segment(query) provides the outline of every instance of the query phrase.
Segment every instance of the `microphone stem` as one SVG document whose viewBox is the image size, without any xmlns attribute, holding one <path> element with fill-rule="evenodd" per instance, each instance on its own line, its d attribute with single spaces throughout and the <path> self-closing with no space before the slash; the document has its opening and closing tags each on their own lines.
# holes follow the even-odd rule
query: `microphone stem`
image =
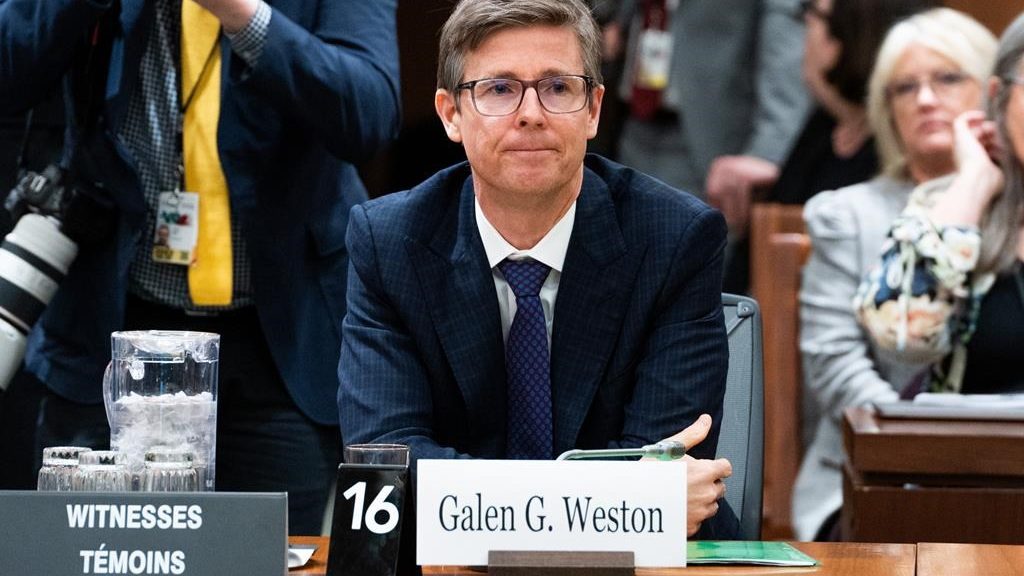
<svg viewBox="0 0 1024 576">
<path fill-rule="evenodd" d="M 557 461 L 566 460 L 599 459 L 620 458 L 627 457 L 639 457 L 643 456 L 645 452 L 641 447 L 634 449 L 611 449 L 589 450 L 570 450 L 563 453 L 556 458 Z"/>
</svg>

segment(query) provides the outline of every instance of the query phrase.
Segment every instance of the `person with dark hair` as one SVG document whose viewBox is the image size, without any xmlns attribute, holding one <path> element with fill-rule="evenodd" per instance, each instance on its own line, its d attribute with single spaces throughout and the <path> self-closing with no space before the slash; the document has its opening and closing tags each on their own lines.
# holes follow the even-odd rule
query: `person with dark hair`
<svg viewBox="0 0 1024 576">
<path fill-rule="evenodd" d="M 399 94 L 394 0 L 0 0 L 0 113 L 28 110 L 63 82 L 69 112 L 64 164 L 78 183 L 88 183 L 112 205 L 113 223 L 104 238 L 83 246 L 66 277 L 29 336 L 24 371 L 46 384 L 36 435 L 38 444 L 104 447 L 111 441 L 100 382 L 111 355 L 111 331 L 140 329 L 196 330 L 222 334 L 217 414 L 216 489 L 230 491 L 287 491 L 291 534 L 319 534 L 339 458 L 340 437 L 334 400 L 347 267 L 344 236 L 349 208 L 368 196 L 354 166 L 393 139 L 399 128 Z M 185 221 L 199 227 L 187 259 L 171 260 L 153 246 L 162 237 L 159 214 L 180 206 L 181 197 L 197 198 Z"/>
<path fill-rule="evenodd" d="M 721 304 L 721 267 L 726 231 L 721 215 L 695 198 L 633 170 L 586 153 L 586 143 L 597 132 L 602 96 L 599 30 L 583 0 L 461 0 L 442 30 L 435 106 L 448 138 L 463 145 L 469 161 L 443 170 L 415 188 L 364 203 L 352 210 L 347 237 L 351 261 L 339 376 L 338 406 L 344 439 L 351 443 L 398 443 L 410 446 L 414 477 L 420 458 L 552 459 L 568 449 L 635 448 L 670 437 L 687 444 L 687 531 L 692 537 L 735 538 L 737 519 L 722 496 L 731 464 L 715 457 L 728 363 L 728 347 Z"/>
<path fill-rule="evenodd" d="M 802 69 L 803 77 L 816 105 L 784 163 L 777 181 L 758 201 L 803 204 L 820 191 L 837 189 L 872 178 L 878 171 L 878 161 L 866 111 L 867 86 L 878 49 L 886 33 L 894 22 L 918 12 L 941 5 L 938 0 L 802 0 L 797 16 L 805 23 L 806 31 Z M 742 230 L 734 255 L 727 264 L 724 289 L 729 292 L 744 293 L 749 285 L 749 240 L 746 236 L 753 194 L 737 189 L 722 189 L 722 194 L 712 194 L 708 200 L 720 207 L 734 230 Z"/>
</svg>

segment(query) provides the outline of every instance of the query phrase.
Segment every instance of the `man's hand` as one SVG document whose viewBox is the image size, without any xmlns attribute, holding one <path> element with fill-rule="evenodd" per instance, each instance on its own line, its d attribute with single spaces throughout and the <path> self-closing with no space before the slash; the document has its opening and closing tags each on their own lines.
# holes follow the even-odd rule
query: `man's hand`
<svg viewBox="0 0 1024 576">
<path fill-rule="evenodd" d="M 687 535 L 691 536 L 697 532 L 703 522 L 717 513 L 719 507 L 718 502 L 725 494 L 725 486 L 722 480 L 732 475 L 732 466 L 728 460 L 723 458 L 712 460 L 695 459 L 688 455 L 683 458 L 687 468 Z M 681 442 L 688 451 L 705 439 L 711 428 L 712 420 L 709 415 L 703 414 L 690 426 L 665 440 Z"/>
<path fill-rule="evenodd" d="M 210 12 L 220 20 L 225 33 L 232 34 L 239 32 L 250 22 L 257 9 L 257 0 L 192 0 Z"/>
<path fill-rule="evenodd" d="M 721 156 L 714 160 L 709 171 L 705 186 L 709 203 L 723 213 L 731 234 L 736 238 L 745 237 L 749 224 L 750 208 L 752 196 L 755 191 L 772 186 L 778 179 L 779 169 L 776 165 L 766 160 L 753 156 Z"/>
</svg>

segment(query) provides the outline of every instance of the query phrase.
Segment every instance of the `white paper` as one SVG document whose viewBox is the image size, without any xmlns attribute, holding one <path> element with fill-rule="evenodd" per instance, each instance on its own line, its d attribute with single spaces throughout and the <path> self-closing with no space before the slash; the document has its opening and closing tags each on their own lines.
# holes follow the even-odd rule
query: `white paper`
<svg viewBox="0 0 1024 576">
<path fill-rule="evenodd" d="M 303 566 L 307 564 L 317 549 L 317 545 L 289 544 L 287 553 L 288 567 L 289 569 Z"/>
<path fill-rule="evenodd" d="M 921 393 L 914 397 L 914 403 L 919 405 L 934 406 L 944 406 L 974 408 L 1010 409 L 1024 409 L 1024 394 L 964 394 L 942 393 Z"/>
</svg>

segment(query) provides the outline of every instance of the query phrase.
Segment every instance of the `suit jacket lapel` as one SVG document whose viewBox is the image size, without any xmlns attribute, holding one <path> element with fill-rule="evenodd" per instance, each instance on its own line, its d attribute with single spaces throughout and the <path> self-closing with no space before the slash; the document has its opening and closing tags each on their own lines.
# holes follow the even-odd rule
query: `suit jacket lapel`
<svg viewBox="0 0 1024 576">
<path fill-rule="evenodd" d="M 560 279 L 553 326 L 551 358 L 555 454 L 574 447 L 579 432 L 615 347 L 629 301 L 629 290 L 633 283 L 640 258 L 624 258 L 627 250 L 610 192 L 604 181 L 588 169 L 585 173 L 583 186 L 577 202 L 577 213 L 563 271 Z"/>
<path fill-rule="evenodd" d="M 410 238 L 408 247 L 417 276 L 422 286 L 428 310 L 457 385 L 461 392 L 469 415 L 469 430 L 475 434 L 497 434 L 504 445 L 506 408 L 504 351 L 497 299 L 491 273 L 475 222 L 474 197 L 471 178 L 467 178 L 456 202 L 452 202 L 447 216 L 428 247 Z"/>
</svg>

